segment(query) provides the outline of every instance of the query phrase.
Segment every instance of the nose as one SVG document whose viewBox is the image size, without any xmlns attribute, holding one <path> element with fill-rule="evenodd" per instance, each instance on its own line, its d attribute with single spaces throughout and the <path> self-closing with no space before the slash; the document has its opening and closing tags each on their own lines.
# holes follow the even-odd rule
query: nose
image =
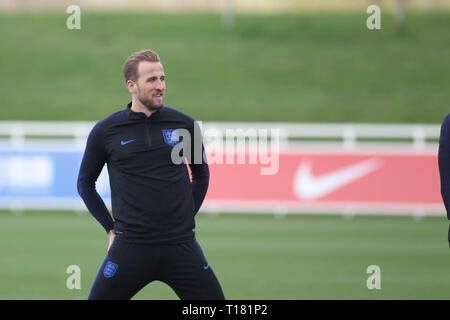
<svg viewBox="0 0 450 320">
<path fill-rule="evenodd" d="M 164 91 L 165 89 L 165 83 L 163 81 L 159 80 L 158 80 L 155 87 L 156 90 Z"/>
</svg>

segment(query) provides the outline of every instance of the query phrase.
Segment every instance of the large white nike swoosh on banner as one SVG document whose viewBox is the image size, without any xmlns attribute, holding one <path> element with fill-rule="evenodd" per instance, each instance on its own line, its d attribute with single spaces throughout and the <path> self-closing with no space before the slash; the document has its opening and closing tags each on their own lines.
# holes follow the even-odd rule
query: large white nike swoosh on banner
<svg viewBox="0 0 450 320">
<path fill-rule="evenodd" d="M 294 182 L 294 189 L 295 193 L 299 198 L 306 199 L 314 199 L 322 197 L 356 180 L 376 170 L 381 166 L 377 159 L 373 158 L 318 176 L 314 176 L 311 172 L 312 164 L 308 159 L 300 163 Z"/>
</svg>

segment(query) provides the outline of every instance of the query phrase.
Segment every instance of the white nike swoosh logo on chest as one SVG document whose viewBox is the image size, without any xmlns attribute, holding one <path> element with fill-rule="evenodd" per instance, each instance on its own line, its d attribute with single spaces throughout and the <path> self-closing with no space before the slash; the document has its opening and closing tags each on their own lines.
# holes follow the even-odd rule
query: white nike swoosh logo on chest
<svg viewBox="0 0 450 320">
<path fill-rule="evenodd" d="M 314 176 L 311 171 L 312 167 L 311 161 L 307 160 L 303 161 L 300 165 L 294 180 L 294 192 L 299 198 L 306 199 L 316 199 L 324 196 L 370 173 L 376 170 L 381 166 L 377 159 L 373 158 L 360 162 L 356 163 L 334 171 L 323 174 L 319 176 Z"/>
</svg>

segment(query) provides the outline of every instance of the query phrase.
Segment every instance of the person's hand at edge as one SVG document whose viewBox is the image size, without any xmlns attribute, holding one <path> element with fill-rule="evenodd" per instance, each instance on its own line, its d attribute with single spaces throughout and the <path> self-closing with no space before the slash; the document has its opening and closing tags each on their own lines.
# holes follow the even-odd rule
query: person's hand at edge
<svg viewBox="0 0 450 320">
<path fill-rule="evenodd" d="M 107 247 L 107 251 L 108 253 L 114 241 L 115 237 L 115 233 L 114 229 L 113 229 L 108 232 L 109 242 L 108 249 Z"/>
</svg>

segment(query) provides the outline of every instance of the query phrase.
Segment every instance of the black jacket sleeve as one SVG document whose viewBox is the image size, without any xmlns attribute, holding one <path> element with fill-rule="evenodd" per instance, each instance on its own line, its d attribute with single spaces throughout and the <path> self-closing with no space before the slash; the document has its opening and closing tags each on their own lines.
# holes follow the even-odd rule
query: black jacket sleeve
<svg viewBox="0 0 450 320">
<path fill-rule="evenodd" d="M 107 155 L 103 138 L 101 127 L 97 124 L 92 130 L 88 138 L 85 150 L 79 172 L 77 184 L 78 192 L 90 212 L 103 227 L 108 232 L 114 228 L 114 222 L 104 202 L 96 190 L 95 184 L 101 172 L 103 167 L 107 160 Z"/>
<path fill-rule="evenodd" d="M 189 164 L 191 170 L 192 176 L 192 184 L 195 212 L 196 213 L 198 212 L 203 202 L 206 195 L 208 189 L 210 176 L 209 171 L 209 167 L 206 161 L 201 164 Z"/>
<path fill-rule="evenodd" d="M 191 141 L 191 159 L 188 159 L 188 163 L 191 170 L 192 176 L 192 186 L 195 210 L 195 214 L 198 212 L 206 196 L 207 191 L 209 186 L 209 182 L 210 176 L 209 167 L 206 158 L 204 146 L 201 137 L 202 137 L 200 128 L 198 123 L 194 120 L 193 127 L 191 133 L 193 138 Z"/>
<path fill-rule="evenodd" d="M 441 129 L 439 143 L 438 160 L 440 177 L 441 187 L 441 193 L 442 197 L 447 213 L 447 217 L 450 221 L 450 114 L 447 115 L 442 124 Z M 450 243 L 450 225 L 449 227 L 448 238 Z"/>
</svg>

